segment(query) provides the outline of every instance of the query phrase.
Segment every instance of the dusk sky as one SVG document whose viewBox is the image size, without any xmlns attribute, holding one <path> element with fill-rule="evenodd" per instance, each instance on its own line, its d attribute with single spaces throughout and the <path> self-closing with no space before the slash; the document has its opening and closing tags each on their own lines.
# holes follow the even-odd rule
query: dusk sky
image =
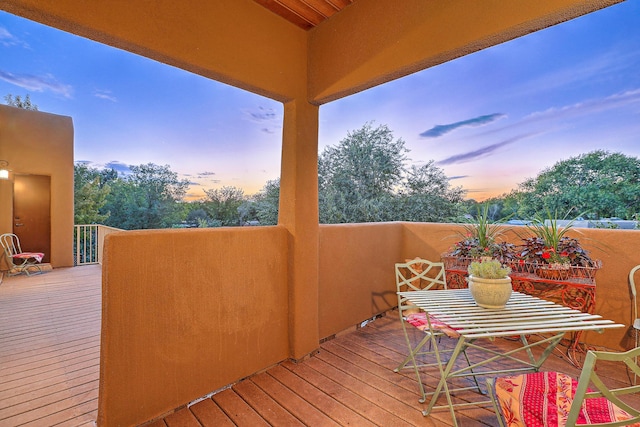
<svg viewBox="0 0 640 427">
<path fill-rule="evenodd" d="M 385 124 L 406 143 L 412 163 L 419 165 L 433 159 L 455 186 L 463 186 L 475 200 L 510 192 L 517 184 L 564 159 L 599 149 L 640 157 L 640 0 L 629 1 L 473 54 L 320 107 L 320 149 L 335 144 L 366 123 Z M 4 104 L 4 95 L 28 95 L 41 111 L 72 117 L 75 131 L 75 160 L 97 168 L 112 167 L 124 172 L 128 166 L 149 163 L 164 165 L 191 181 L 190 198 L 205 196 L 202 188 L 239 187 L 252 195 L 280 173 L 283 106 L 278 102 L 0 11 L 0 103 Z"/>
</svg>

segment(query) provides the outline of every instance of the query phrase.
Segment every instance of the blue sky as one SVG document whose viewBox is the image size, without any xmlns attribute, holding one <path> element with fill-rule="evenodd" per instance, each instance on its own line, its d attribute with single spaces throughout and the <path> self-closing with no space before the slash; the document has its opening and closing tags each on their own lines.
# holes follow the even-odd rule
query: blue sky
<svg viewBox="0 0 640 427">
<path fill-rule="evenodd" d="M 320 151 L 366 123 L 385 124 L 405 142 L 414 165 L 434 160 L 456 186 L 466 188 L 469 197 L 479 200 L 506 192 L 558 161 L 600 148 L 640 157 L 640 0 L 629 1 L 461 58 L 326 105 L 320 108 Z M 73 117 L 75 133 L 75 160 L 87 162 L 94 167 L 112 166 L 118 169 L 149 162 L 170 165 L 172 170 L 191 181 L 190 197 L 204 196 L 203 188 L 238 186 L 250 195 L 279 175 L 283 106 L 272 100 L 8 14 L 0 10 L 0 96 L 29 94 L 40 110 Z"/>
</svg>

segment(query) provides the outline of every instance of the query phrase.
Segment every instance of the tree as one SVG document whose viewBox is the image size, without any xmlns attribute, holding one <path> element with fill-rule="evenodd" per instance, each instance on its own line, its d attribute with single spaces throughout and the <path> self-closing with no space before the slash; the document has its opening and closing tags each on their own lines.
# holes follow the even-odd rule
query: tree
<svg viewBox="0 0 640 427">
<path fill-rule="evenodd" d="M 537 213 L 547 211 L 562 213 L 574 212 L 576 216 L 582 214 L 593 219 L 608 217 L 618 217 L 631 220 L 640 210 L 640 159 L 620 153 L 611 153 L 600 149 L 555 163 L 551 168 L 543 170 L 537 177 L 527 179 L 506 197 L 505 205 L 517 204 L 518 208 L 517 215 L 523 218 L 531 218 Z"/>
<path fill-rule="evenodd" d="M 396 220 L 420 222 L 433 222 L 454 221 L 463 214 L 463 203 L 465 192 L 461 187 L 452 188 L 446 176 L 442 170 L 436 167 L 433 160 L 419 167 L 413 166 L 409 169 L 404 187 L 399 193 L 395 203 L 397 215 Z"/>
<path fill-rule="evenodd" d="M 388 221 L 393 217 L 392 201 L 395 187 L 401 181 L 405 171 L 404 167 L 406 148 L 402 139 L 394 140 L 392 131 L 384 124 L 374 128 L 368 123 L 361 128 L 350 133 L 334 147 L 326 147 L 319 157 L 319 185 L 320 223 L 342 223 Z"/>
<path fill-rule="evenodd" d="M 102 176 L 100 171 L 82 164 L 78 164 L 74 166 L 74 224 L 103 224 L 109 215 L 99 213 L 106 203 L 106 199 L 110 191 L 109 185 L 104 184 L 102 180 Z"/>
<path fill-rule="evenodd" d="M 27 94 L 23 101 L 19 95 L 14 98 L 12 94 L 5 95 L 5 100 L 7 105 L 23 109 L 37 111 L 38 109 L 37 105 L 31 103 L 30 96 L 31 95 Z"/>
<path fill-rule="evenodd" d="M 335 147 L 329 147 L 324 150 L 319 159 L 319 183 L 320 223 L 380 222 L 378 221 L 445 221 L 455 219 L 461 214 L 460 205 L 465 193 L 461 187 L 452 188 L 444 172 L 431 161 L 420 167 L 414 166 L 407 168 L 404 164 L 409 160 L 406 155 L 407 150 L 402 139 L 394 139 L 392 131 L 384 124 L 374 129 L 368 122 L 360 129 L 350 133 Z"/>
<path fill-rule="evenodd" d="M 186 212 L 181 203 L 189 185 L 189 180 L 178 180 L 176 173 L 171 171 L 169 165 L 159 166 L 151 163 L 144 165 L 130 166 L 131 175 L 116 180 L 111 183 L 111 192 L 108 197 L 104 210 L 110 214 L 107 220 L 107 225 L 125 229 L 137 229 L 168 228 L 181 222 Z"/>
<path fill-rule="evenodd" d="M 240 214 L 239 209 L 243 204 L 245 200 L 244 191 L 239 188 L 231 186 L 226 186 L 219 189 L 205 190 L 206 198 L 203 207 L 211 219 L 219 221 L 223 226 L 235 226 L 240 225 Z"/>
<path fill-rule="evenodd" d="M 268 181 L 258 194 L 253 197 L 253 203 L 257 218 L 261 225 L 276 225 L 278 221 L 279 203 L 280 179 Z"/>
</svg>

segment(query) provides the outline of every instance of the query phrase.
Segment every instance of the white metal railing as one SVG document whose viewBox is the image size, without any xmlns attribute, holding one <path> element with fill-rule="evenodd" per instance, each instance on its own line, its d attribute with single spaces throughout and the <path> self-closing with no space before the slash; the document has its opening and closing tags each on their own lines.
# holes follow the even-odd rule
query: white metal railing
<svg viewBox="0 0 640 427">
<path fill-rule="evenodd" d="M 104 237 L 108 234 L 123 230 L 98 224 L 92 224 L 88 225 L 74 225 L 74 265 L 102 264 Z"/>
</svg>

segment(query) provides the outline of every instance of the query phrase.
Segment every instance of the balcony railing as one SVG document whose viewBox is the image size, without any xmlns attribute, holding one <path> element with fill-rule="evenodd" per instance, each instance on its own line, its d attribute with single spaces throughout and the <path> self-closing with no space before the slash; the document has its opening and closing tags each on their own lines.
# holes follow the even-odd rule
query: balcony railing
<svg viewBox="0 0 640 427">
<path fill-rule="evenodd" d="M 97 224 L 89 225 L 74 225 L 74 266 L 94 264 L 102 264 L 102 256 L 104 237 L 108 234 L 118 231 L 123 231 L 120 229 Z"/>
</svg>

